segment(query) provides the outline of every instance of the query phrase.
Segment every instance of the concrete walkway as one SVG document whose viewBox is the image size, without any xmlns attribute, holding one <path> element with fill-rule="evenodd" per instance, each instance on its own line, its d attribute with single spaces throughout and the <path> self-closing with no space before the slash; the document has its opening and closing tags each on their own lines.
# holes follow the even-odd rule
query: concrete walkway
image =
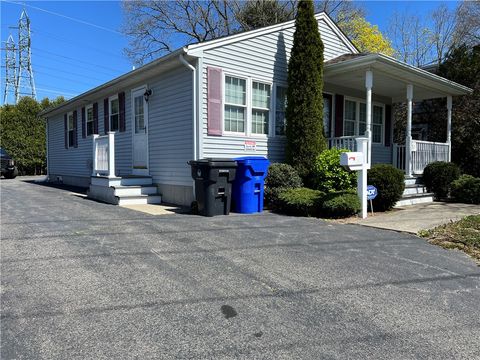
<svg viewBox="0 0 480 360">
<path fill-rule="evenodd" d="M 391 211 L 383 213 L 375 213 L 373 217 L 369 212 L 368 218 L 364 219 L 352 218 L 347 222 L 378 228 L 407 232 L 416 234 L 421 230 L 430 229 L 443 224 L 460 219 L 468 215 L 480 214 L 480 205 L 438 202 L 415 205 L 395 209 Z"/>
</svg>

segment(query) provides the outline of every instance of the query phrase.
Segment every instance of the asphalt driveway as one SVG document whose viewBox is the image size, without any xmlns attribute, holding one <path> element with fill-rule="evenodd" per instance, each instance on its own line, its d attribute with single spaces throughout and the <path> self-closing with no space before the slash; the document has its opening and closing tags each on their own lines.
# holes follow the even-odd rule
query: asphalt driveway
<svg viewBox="0 0 480 360">
<path fill-rule="evenodd" d="M 1 180 L 1 359 L 214 359 L 233 358 L 256 359 L 469 359 L 480 358 L 480 268 L 461 252 L 444 250 L 411 235 L 353 225 L 334 224 L 315 219 L 286 217 L 271 214 L 207 218 L 185 215 L 155 216 L 88 200 L 68 191 L 17 180 Z"/>
</svg>

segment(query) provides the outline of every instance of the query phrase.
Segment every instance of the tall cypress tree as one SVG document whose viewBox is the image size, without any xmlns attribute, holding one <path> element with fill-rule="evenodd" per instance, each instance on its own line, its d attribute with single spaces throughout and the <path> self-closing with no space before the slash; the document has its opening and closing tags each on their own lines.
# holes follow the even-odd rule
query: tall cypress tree
<svg viewBox="0 0 480 360">
<path fill-rule="evenodd" d="M 323 54 L 324 47 L 318 29 L 318 23 L 314 16 L 313 0 L 301 0 L 298 4 L 298 9 L 296 19 L 296 28 L 288 68 L 288 87 L 287 91 L 286 126 L 287 143 L 286 148 L 286 158 L 288 163 L 295 167 L 304 180 L 309 184 L 308 177 L 311 172 L 316 158 L 326 147 L 323 126 Z"/>
</svg>

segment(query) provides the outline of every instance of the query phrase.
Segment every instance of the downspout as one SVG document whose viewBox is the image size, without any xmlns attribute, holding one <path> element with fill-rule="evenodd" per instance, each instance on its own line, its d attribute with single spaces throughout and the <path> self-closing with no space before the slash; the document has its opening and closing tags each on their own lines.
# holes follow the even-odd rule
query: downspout
<svg viewBox="0 0 480 360">
<path fill-rule="evenodd" d="M 196 96 L 197 92 L 196 87 L 196 68 L 186 61 L 182 53 L 179 57 L 180 62 L 192 71 L 192 89 L 193 87 L 192 96 L 192 109 L 193 127 L 193 131 L 192 135 L 193 139 L 193 160 L 198 160 L 197 151 L 197 105 L 196 107 L 197 101 Z M 193 180 L 193 198 L 196 199 L 195 185 L 195 181 Z"/>
</svg>

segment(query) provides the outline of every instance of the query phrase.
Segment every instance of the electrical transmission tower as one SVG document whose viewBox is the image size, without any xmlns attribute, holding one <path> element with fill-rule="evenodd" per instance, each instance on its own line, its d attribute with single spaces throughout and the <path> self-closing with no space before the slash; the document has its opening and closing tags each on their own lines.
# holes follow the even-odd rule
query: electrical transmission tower
<svg viewBox="0 0 480 360">
<path fill-rule="evenodd" d="M 16 74 L 17 67 L 16 66 L 16 53 L 15 44 L 12 35 L 10 35 L 6 43 L 5 50 L 6 57 L 5 58 L 5 66 L 6 70 L 5 77 L 5 87 L 3 104 L 8 104 L 9 95 L 13 95 L 13 102 L 16 103 L 16 83 L 17 79 Z"/>
<path fill-rule="evenodd" d="M 31 43 L 30 20 L 25 10 L 23 10 L 19 20 L 18 31 L 19 35 L 18 50 L 18 67 L 17 80 L 15 88 L 15 93 L 16 103 L 18 103 L 21 95 L 30 96 L 35 99 L 36 97 L 36 93 L 32 68 L 31 57 Z"/>
</svg>

